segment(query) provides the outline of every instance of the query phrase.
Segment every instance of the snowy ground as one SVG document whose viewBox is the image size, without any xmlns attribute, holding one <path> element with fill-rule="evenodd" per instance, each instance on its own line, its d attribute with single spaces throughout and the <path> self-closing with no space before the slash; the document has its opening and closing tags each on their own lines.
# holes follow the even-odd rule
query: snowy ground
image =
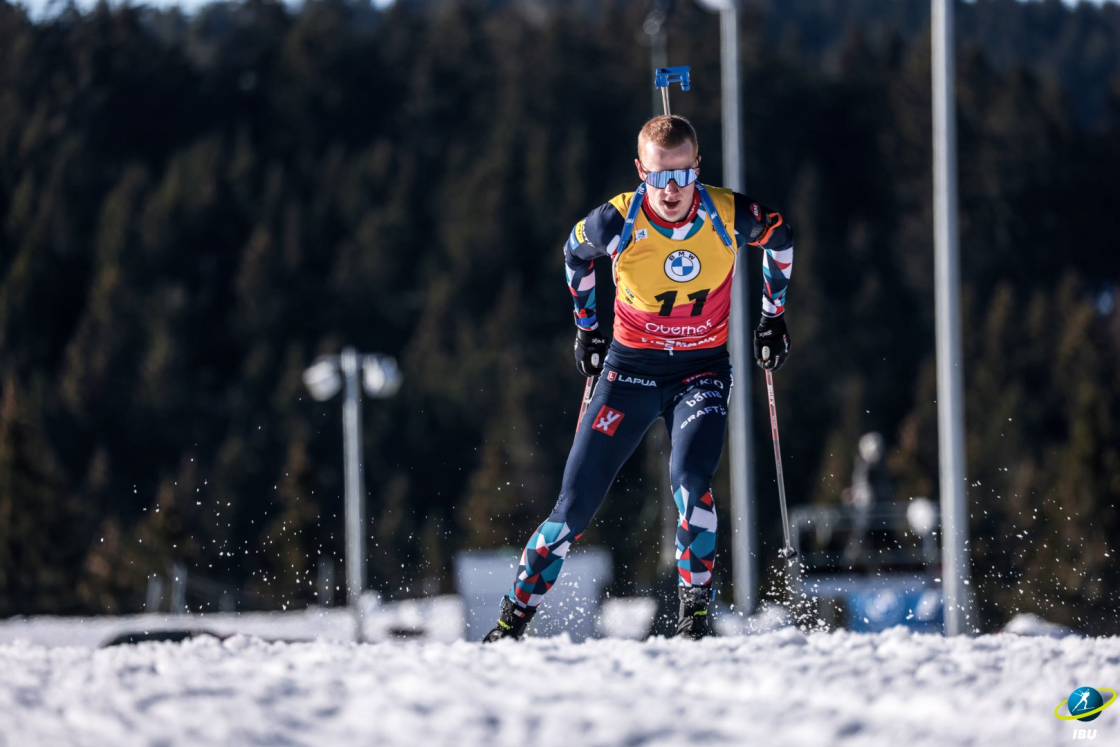
<svg viewBox="0 0 1120 747">
<path fill-rule="evenodd" d="M 257 612 L 170 615 L 165 613 L 123 616 L 75 617 L 28 617 L 0 620 L 0 644 L 22 642 L 50 647 L 73 646 L 96 648 L 122 633 L 152 633 L 158 631 L 203 631 L 222 637 L 238 634 L 262 638 L 266 641 L 302 641 L 331 640 L 344 642 L 356 640 L 356 617 L 346 608 L 310 608 L 305 610 L 283 613 Z M 370 642 L 384 641 L 411 632 L 422 632 L 426 640 L 449 642 L 463 638 L 464 611 L 459 597 L 448 595 L 382 605 L 373 598 L 365 605 L 362 616 L 363 640 Z"/>
<path fill-rule="evenodd" d="M 903 745 L 910 747 L 961 745 L 1063 745 L 1073 742 L 1074 725 L 1054 718 L 1054 708 L 1077 686 L 1120 688 L 1120 639 L 1047 638 L 1004 635 L 957 639 L 913 635 L 900 628 L 881 634 L 802 634 L 793 628 L 699 641 L 598 639 L 575 645 L 561 636 L 486 646 L 460 640 L 392 640 L 363 644 L 347 643 L 341 617 L 320 625 L 329 635 L 309 642 L 272 643 L 250 635 L 94 649 L 107 629 L 48 620 L 0 622 L 0 747 L 47 745 L 535 745 Z M 1120 744 L 1120 710 L 1109 710 L 1093 723 L 1099 744 Z M 258 619 L 261 634 L 310 630 L 288 620 L 270 628 Z M 87 630 L 86 640 L 74 639 L 74 630 Z"/>
</svg>

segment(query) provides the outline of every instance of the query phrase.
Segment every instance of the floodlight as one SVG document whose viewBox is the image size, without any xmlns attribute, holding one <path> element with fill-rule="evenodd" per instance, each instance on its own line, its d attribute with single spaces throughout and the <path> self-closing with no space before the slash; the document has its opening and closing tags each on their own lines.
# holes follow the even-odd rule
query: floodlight
<svg viewBox="0 0 1120 747">
<path fill-rule="evenodd" d="M 313 398 L 319 401 L 327 401 L 339 392 L 342 386 L 342 380 L 338 370 L 336 359 L 332 357 L 322 357 L 304 371 L 302 378 Z"/>
<path fill-rule="evenodd" d="M 363 366 L 363 382 L 366 393 L 375 398 L 390 398 L 399 390 L 401 383 L 401 375 L 395 359 L 388 355 L 364 355 Z"/>
<path fill-rule="evenodd" d="M 906 511 L 906 518 L 912 530 L 918 535 L 924 537 L 930 535 L 936 527 L 937 521 L 937 512 L 932 502 L 924 497 L 916 497 L 910 503 Z"/>
</svg>

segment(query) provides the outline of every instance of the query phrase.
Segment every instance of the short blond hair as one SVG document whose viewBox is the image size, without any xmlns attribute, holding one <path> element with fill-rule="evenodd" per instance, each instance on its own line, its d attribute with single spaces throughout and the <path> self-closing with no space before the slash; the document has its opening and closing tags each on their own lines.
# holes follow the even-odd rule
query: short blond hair
<svg viewBox="0 0 1120 747">
<path fill-rule="evenodd" d="M 670 150 L 678 147 L 687 142 L 692 144 L 694 153 L 698 153 L 698 139 L 694 128 L 686 118 L 676 115 L 661 115 L 653 118 L 646 122 L 639 133 L 637 143 L 639 160 L 647 143 L 651 143 L 660 148 Z"/>
</svg>

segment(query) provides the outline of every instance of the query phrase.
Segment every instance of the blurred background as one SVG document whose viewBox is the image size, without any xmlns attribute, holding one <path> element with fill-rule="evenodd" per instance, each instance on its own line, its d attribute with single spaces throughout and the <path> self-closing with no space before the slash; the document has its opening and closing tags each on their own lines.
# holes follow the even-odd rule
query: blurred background
<svg viewBox="0 0 1120 747">
<path fill-rule="evenodd" d="M 705 182 L 721 183 L 719 18 L 692 1 L 414 0 L 380 3 L 316 0 L 296 6 L 266 0 L 172 7 L 0 3 L 0 615 L 125 613 L 152 609 L 152 580 L 183 568 L 194 581 L 183 601 L 191 611 L 294 609 L 345 598 L 343 582 L 321 584 L 327 558 L 344 578 L 342 419 L 338 401 L 313 401 L 300 378 L 307 365 L 346 346 L 395 356 L 405 380 L 396 398 L 363 402 L 368 586 L 389 600 L 454 593 L 456 552 L 520 547 L 554 504 L 584 387 L 569 353 L 574 331 L 561 251 L 572 224 L 617 193 L 634 189 L 635 134 L 652 112 L 651 13 L 663 33 L 670 65 L 692 65 L 692 90 L 672 102 L 699 130 Z M 1091 634 L 1120 633 L 1120 514 L 1120 260 L 1120 5 L 980 0 L 956 5 L 959 191 L 972 586 L 985 632 L 1026 611 Z M 864 434 L 880 433 L 881 481 L 895 501 L 938 497 L 934 330 L 929 3 L 922 0 L 746 0 L 740 11 L 746 192 L 783 213 L 795 229 L 796 261 L 786 314 L 793 342 L 790 363 L 776 377 L 790 508 L 852 505 L 869 475 L 857 455 Z M 655 442 L 629 461 L 583 542 L 615 551 L 611 595 L 643 595 L 664 582 L 662 456 Z M 775 558 L 782 536 L 761 376 L 752 380 L 760 558 Z M 752 321 L 761 285 L 757 255 L 749 258 Z M 726 457 L 714 493 L 728 528 Z M 729 588 L 729 545 L 722 531 L 719 567 Z M 762 596 L 782 594 L 763 560 Z M 610 309 L 610 278 L 600 277 L 600 310 Z"/>
</svg>

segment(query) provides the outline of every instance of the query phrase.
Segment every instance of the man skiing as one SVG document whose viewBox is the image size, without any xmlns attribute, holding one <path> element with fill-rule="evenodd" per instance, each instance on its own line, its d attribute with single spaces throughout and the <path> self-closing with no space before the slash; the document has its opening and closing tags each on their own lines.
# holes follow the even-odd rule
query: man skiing
<svg viewBox="0 0 1120 747">
<path fill-rule="evenodd" d="M 764 287 L 761 321 L 754 332 L 754 356 L 761 367 L 777 371 L 788 356 L 790 344 L 783 313 L 793 254 L 791 229 L 779 214 L 731 190 L 700 185 L 698 141 L 692 125 L 683 117 L 668 115 L 651 118 L 639 133 L 636 167 L 642 183 L 634 193 L 622 193 L 577 223 L 564 249 L 567 279 L 574 300 L 577 331 L 574 353 L 579 372 L 600 380 L 581 418 L 554 510 L 532 535 L 523 552 L 513 586 L 502 601 L 499 621 L 483 642 L 521 637 L 546 591 L 554 585 L 568 549 L 585 531 L 620 469 L 657 418 L 663 418 L 671 436 L 671 486 L 679 515 L 676 539 L 680 608 L 677 637 L 700 638 L 713 633 L 708 616 L 716 545 L 716 515 L 710 486 L 722 452 L 732 375 L 726 344 L 733 277 L 739 250 L 747 244 L 763 248 Z M 598 258 L 610 259 L 616 288 L 613 340 L 609 345 L 597 326 L 594 264 Z"/>
</svg>

